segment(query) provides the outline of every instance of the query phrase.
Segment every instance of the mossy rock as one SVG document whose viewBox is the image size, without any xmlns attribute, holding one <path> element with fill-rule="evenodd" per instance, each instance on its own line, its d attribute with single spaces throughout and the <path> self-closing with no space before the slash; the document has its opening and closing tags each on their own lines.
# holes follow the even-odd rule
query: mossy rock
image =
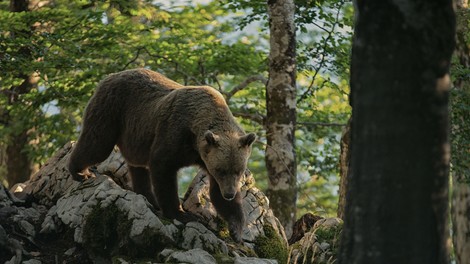
<svg viewBox="0 0 470 264">
<path fill-rule="evenodd" d="M 93 207 L 91 212 L 87 217 L 83 229 L 84 247 L 94 255 L 106 258 L 119 255 L 123 255 L 131 257 L 154 257 L 155 253 L 167 246 L 167 241 L 161 241 L 161 238 L 151 231 L 144 231 L 141 240 L 143 245 L 138 245 L 130 239 L 130 231 L 133 224 L 125 212 L 120 211 L 116 205 L 112 204 L 106 207 L 101 207 L 99 203 Z"/>
<path fill-rule="evenodd" d="M 273 227 L 269 225 L 264 225 L 263 227 L 264 231 L 264 235 L 261 235 L 256 238 L 255 241 L 254 249 L 257 255 L 261 258 L 276 259 L 279 264 L 283 264 L 287 263 L 288 255 L 288 250 L 287 245 Z"/>
<path fill-rule="evenodd" d="M 329 227 L 323 227 L 321 226 L 314 231 L 315 234 L 319 243 L 325 242 L 329 244 L 331 249 L 332 253 L 336 256 L 338 252 L 340 239 L 342 231 L 343 226 L 341 223 L 340 225 Z"/>
</svg>

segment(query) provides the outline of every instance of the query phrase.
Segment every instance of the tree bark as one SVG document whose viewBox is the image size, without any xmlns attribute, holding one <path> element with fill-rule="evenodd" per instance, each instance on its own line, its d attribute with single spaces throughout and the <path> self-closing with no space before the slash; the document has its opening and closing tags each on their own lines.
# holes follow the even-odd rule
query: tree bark
<svg viewBox="0 0 470 264">
<path fill-rule="evenodd" d="M 340 174 L 339 193 L 338 208 L 337 213 L 337 217 L 344 219 L 344 214 L 346 202 L 346 193 L 348 181 L 348 175 L 350 159 L 350 146 L 351 142 L 350 137 L 351 124 L 351 120 L 349 120 L 347 125 L 344 130 L 341 139 L 340 146 L 341 150 L 340 155 Z"/>
<path fill-rule="evenodd" d="M 23 131 L 18 134 L 11 135 L 7 146 L 6 147 L 6 157 L 7 177 L 7 181 L 10 187 L 17 183 L 25 182 L 30 178 L 32 170 L 31 169 L 31 162 L 26 152 L 25 154 L 24 148 L 28 143 L 28 136 L 26 131 Z"/>
<path fill-rule="evenodd" d="M 291 234 L 294 222 L 295 222 L 297 191 L 296 184 L 296 159 L 294 139 L 296 120 L 296 91 L 295 87 L 296 65 L 295 61 L 296 47 L 294 16 L 295 10 L 294 0 L 268 0 L 268 11 L 270 27 L 269 79 L 266 87 L 267 109 L 266 127 L 267 131 L 266 164 L 269 180 L 267 194 L 270 200 L 270 206 L 285 228 L 288 238 Z"/>
<path fill-rule="evenodd" d="M 469 172 L 470 128 L 466 123 L 470 118 L 470 114 L 468 110 L 462 110 L 462 105 L 468 106 L 470 103 L 470 81 L 468 75 L 458 76 L 454 81 L 455 88 L 457 89 L 451 100 L 452 104 L 452 154 L 451 161 L 453 165 L 452 190 L 452 210 L 453 242 L 456 264 L 470 264 L 470 176 Z M 457 1 L 457 17 L 456 48 L 457 63 L 454 68 L 470 69 L 470 44 L 467 36 L 469 29 L 469 20 L 470 14 L 467 1 Z"/>
<path fill-rule="evenodd" d="M 449 148 L 448 99 L 450 84 L 449 70 L 450 60 L 454 47 L 455 20 L 451 0 L 433 1 L 422 0 L 406 1 L 389 0 L 377 1 L 357 0 L 355 29 L 351 67 L 351 103 L 352 107 L 351 148 L 351 166 L 348 185 L 345 219 L 339 259 L 339 263 L 378 263 L 382 264 L 393 263 L 448 263 L 448 190 Z"/>
</svg>

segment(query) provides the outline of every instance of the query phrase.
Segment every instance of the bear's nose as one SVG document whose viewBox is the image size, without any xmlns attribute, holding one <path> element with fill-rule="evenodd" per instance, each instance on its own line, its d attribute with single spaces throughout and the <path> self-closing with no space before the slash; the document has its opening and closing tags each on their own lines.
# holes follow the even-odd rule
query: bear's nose
<svg viewBox="0 0 470 264">
<path fill-rule="evenodd" d="M 236 194 L 237 193 L 224 193 L 223 196 L 224 199 L 228 201 L 230 201 L 234 199 Z"/>
</svg>

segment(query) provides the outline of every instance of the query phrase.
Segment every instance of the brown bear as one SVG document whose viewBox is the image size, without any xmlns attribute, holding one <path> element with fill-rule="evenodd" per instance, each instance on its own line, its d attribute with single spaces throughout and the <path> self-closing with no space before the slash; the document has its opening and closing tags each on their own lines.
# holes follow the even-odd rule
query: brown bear
<svg viewBox="0 0 470 264">
<path fill-rule="evenodd" d="M 210 194 L 211 200 L 219 215 L 227 221 L 232 238 L 241 243 L 241 234 L 244 223 L 240 190 L 240 181 L 245 172 L 252 145 L 256 138 L 254 133 L 246 134 L 236 122 L 223 97 L 216 89 L 206 86 L 183 86 L 153 71 L 145 69 L 134 69 L 112 74 L 103 80 L 90 100 L 84 114 L 82 131 L 70 157 L 68 167 L 74 179 L 80 181 L 92 176 L 87 168 L 105 160 L 117 144 L 129 167 L 134 191 L 143 195 L 156 207 L 161 209 L 165 217 L 186 222 L 194 220 L 194 216 L 182 210 L 177 191 L 177 171 L 184 166 L 198 165 L 208 173 L 210 180 Z"/>
</svg>

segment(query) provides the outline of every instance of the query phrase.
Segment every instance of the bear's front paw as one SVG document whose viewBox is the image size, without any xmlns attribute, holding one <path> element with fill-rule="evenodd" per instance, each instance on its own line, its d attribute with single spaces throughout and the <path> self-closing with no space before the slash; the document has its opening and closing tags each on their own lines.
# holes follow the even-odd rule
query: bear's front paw
<svg viewBox="0 0 470 264">
<path fill-rule="evenodd" d="M 197 215 L 196 215 L 192 213 L 183 211 L 179 211 L 175 218 L 177 220 L 183 223 L 194 222 L 203 222 L 203 219 Z"/>
<path fill-rule="evenodd" d="M 77 173 L 72 173 L 72 176 L 73 180 L 77 181 L 82 182 L 86 180 L 91 178 L 95 178 L 96 176 L 91 172 L 87 169 L 86 168 L 83 172 Z"/>
<path fill-rule="evenodd" d="M 232 222 L 233 223 L 229 223 L 229 230 L 231 238 L 237 243 L 241 243 L 243 242 L 242 237 L 242 227 L 240 224 Z"/>
</svg>

